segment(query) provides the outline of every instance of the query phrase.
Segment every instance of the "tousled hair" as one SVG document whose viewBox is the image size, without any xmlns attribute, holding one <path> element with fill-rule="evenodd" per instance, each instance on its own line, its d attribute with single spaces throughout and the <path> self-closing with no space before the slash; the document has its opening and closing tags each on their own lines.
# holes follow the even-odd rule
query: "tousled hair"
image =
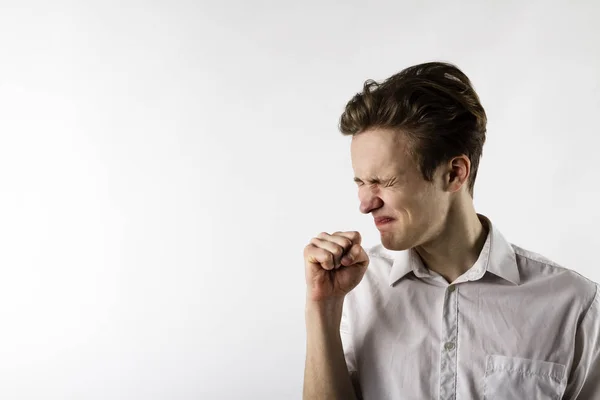
<svg viewBox="0 0 600 400">
<path fill-rule="evenodd" d="M 471 161 L 471 170 L 468 182 L 468 191 L 473 198 L 474 185 L 485 139 L 487 118 L 485 111 L 468 77 L 455 65 L 442 62 L 429 62 L 408 67 L 380 83 L 370 79 L 365 82 L 361 93 L 356 94 L 347 104 L 340 119 L 339 128 L 343 135 L 356 135 L 371 128 L 391 128 L 406 135 L 411 153 L 418 165 L 425 180 L 432 181 L 434 173 L 438 166 L 457 156 L 466 155 Z"/>
</svg>

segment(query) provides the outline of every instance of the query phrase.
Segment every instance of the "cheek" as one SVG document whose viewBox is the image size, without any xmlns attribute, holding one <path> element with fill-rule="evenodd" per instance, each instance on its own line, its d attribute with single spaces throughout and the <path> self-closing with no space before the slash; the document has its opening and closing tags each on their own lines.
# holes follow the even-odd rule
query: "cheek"
<svg viewBox="0 0 600 400">
<path fill-rule="evenodd" d="M 421 218 L 426 218 L 429 222 L 436 221 L 444 214 L 447 207 L 447 197 L 441 196 L 437 192 L 429 191 L 421 197 L 419 202 L 420 206 L 420 212 L 424 214 Z"/>
<path fill-rule="evenodd" d="M 420 188 L 409 190 L 409 189 L 397 191 L 383 199 L 386 204 L 397 212 L 400 216 L 404 215 L 414 221 L 426 219 L 433 217 L 438 214 L 438 210 L 441 205 L 433 192 Z"/>
<path fill-rule="evenodd" d="M 422 188 L 417 185 L 404 184 L 406 185 L 400 185 L 400 186 L 389 189 L 386 194 L 391 202 L 398 204 L 408 204 L 406 205 L 417 203 L 426 197 L 424 192 Z"/>
<path fill-rule="evenodd" d="M 405 212 L 413 209 L 418 206 L 419 199 L 413 195 L 403 191 L 396 191 L 390 193 L 383 198 L 385 204 L 391 208 L 399 212 Z"/>
</svg>

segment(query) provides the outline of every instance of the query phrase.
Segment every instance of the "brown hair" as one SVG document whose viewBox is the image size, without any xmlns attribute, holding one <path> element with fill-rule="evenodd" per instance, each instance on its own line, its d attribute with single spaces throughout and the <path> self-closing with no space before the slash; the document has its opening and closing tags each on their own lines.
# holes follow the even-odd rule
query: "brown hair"
<svg viewBox="0 0 600 400">
<path fill-rule="evenodd" d="M 339 130 L 345 135 L 355 135 L 372 128 L 391 128 L 406 133 L 412 154 L 425 180 L 432 181 L 434 172 L 439 165 L 457 156 L 465 154 L 471 161 L 471 170 L 468 183 L 469 194 L 473 197 L 473 190 L 483 146 L 485 141 L 487 117 L 478 97 L 468 77 L 454 65 L 441 62 L 430 62 L 409 67 L 379 83 L 369 79 L 364 84 L 362 93 L 358 93 L 348 102 L 340 119 Z"/>
</svg>

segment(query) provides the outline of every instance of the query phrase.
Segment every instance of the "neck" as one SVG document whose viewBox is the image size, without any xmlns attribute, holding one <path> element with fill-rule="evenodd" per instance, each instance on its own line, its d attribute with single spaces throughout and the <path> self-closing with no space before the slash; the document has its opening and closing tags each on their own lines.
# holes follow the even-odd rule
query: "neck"
<svg viewBox="0 0 600 400">
<path fill-rule="evenodd" d="M 488 227 L 483 225 L 476 213 L 471 200 L 462 205 L 458 205 L 450 209 L 443 227 L 433 239 L 415 248 L 425 265 L 431 270 L 440 274 L 450 283 L 472 267 L 477 260 L 487 237 Z"/>
</svg>

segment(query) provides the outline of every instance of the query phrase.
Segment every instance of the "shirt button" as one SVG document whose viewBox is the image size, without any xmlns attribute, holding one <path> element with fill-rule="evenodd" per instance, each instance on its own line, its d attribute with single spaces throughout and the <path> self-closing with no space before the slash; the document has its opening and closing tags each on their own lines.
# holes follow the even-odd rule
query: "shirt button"
<svg viewBox="0 0 600 400">
<path fill-rule="evenodd" d="M 455 344 L 452 342 L 446 342 L 444 346 L 447 351 L 450 351 L 454 349 L 455 348 Z"/>
<path fill-rule="evenodd" d="M 453 292 L 455 291 L 455 285 L 450 285 L 448 288 L 448 292 L 452 293 Z"/>
</svg>

